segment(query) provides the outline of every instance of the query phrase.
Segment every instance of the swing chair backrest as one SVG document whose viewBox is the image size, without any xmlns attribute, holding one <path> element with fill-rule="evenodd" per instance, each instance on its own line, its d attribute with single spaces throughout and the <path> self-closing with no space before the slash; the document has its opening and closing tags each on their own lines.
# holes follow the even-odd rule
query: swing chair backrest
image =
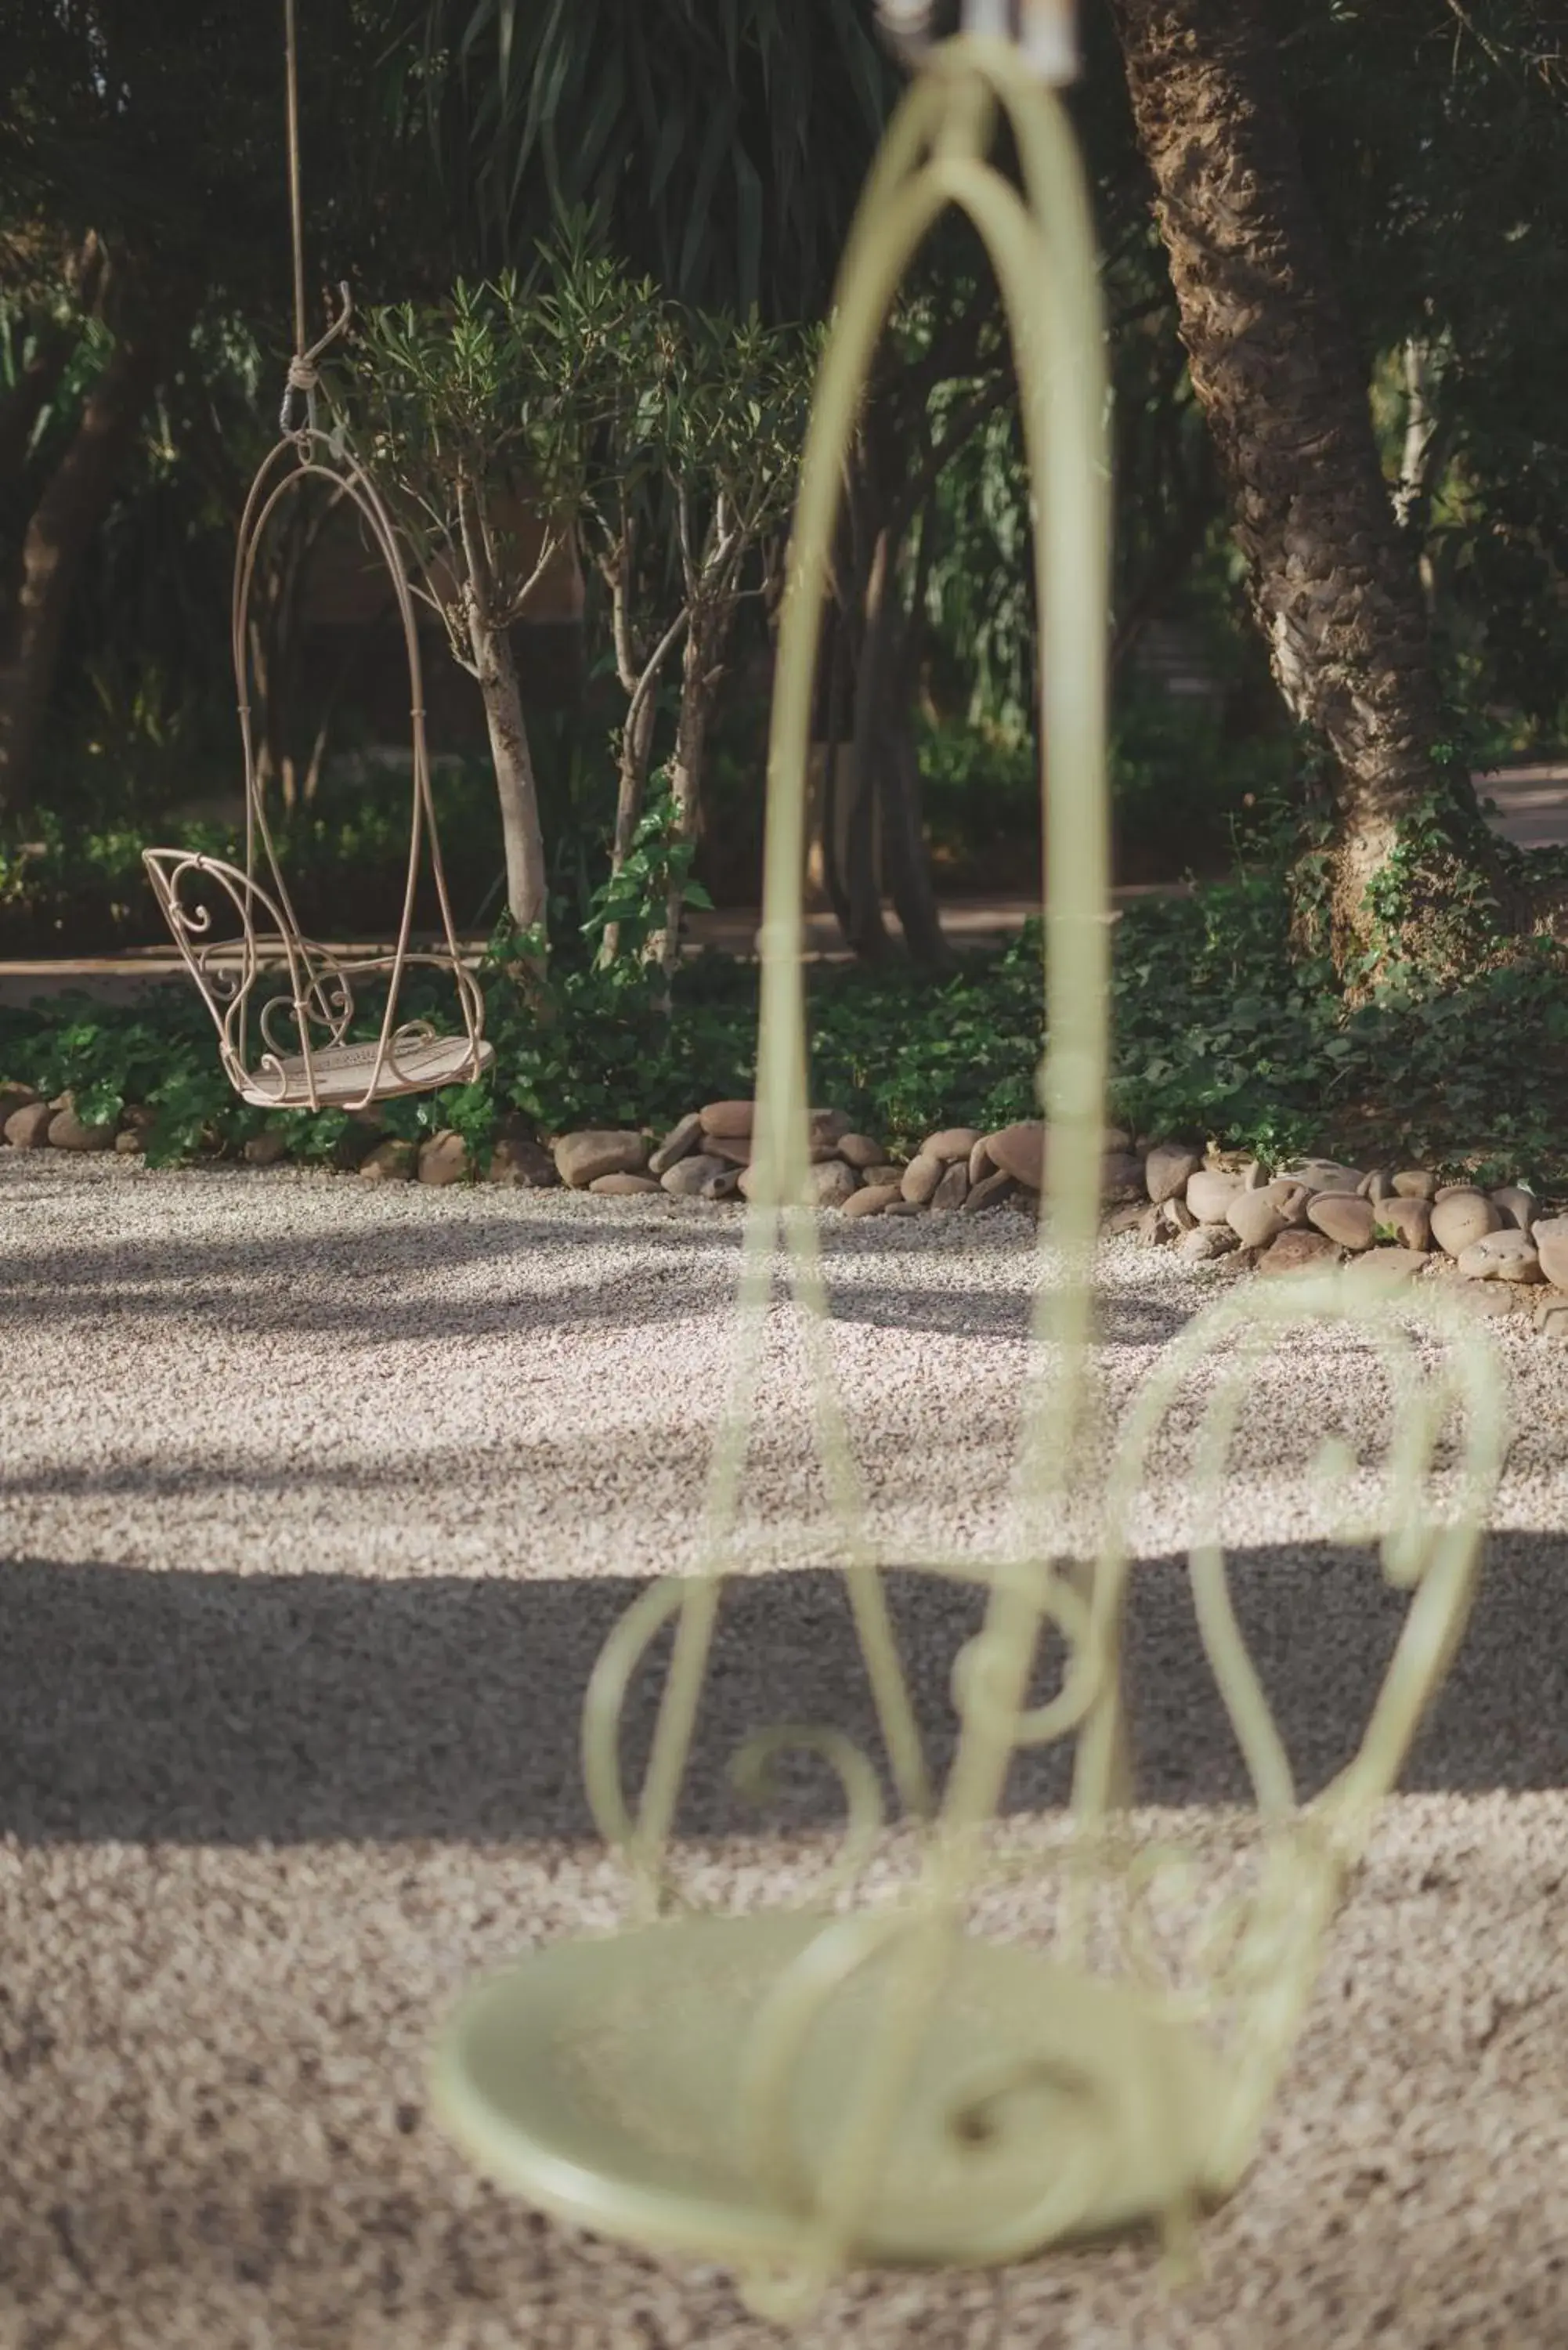
<svg viewBox="0 0 1568 2350">
<path fill-rule="evenodd" d="M 1246 2169 L 1311 1996 L 1325 1932 L 1462 1636 L 1476 1592 L 1480 1548 L 1507 1443 L 1502 1385 L 1492 1349 L 1452 1300 L 1402 1299 L 1395 1315 L 1385 1298 L 1339 1274 L 1250 1284 L 1197 1318 L 1169 1347 L 1129 1409 L 1108 1474 L 1103 1540 L 1082 1627 L 1091 1669 L 1077 1742 L 1072 1814 L 1078 1885 L 1094 1879 L 1096 1860 L 1116 1857 L 1104 1880 L 1119 1961 L 1153 1996 L 1208 2024 L 1233 2085 L 1211 2155 L 1211 2190 L 1227 2194 Z M 1409 1601 L 1358 1739 L 1324 1785 L 1306 1800 L 1234 1607 L 1224 1524 L 1235 1446 L 1269 1359 L 1327 1333 L 1359 1342 L 1381 1370 L 1388 1416 L 1383 1459 L 1375 1468 L 1336 1436 L 1299 1466 L 1315 1491 L 1342 1503 L 1327 1532 L 1339 1544 L 1376 1552 L 1385 1586 Z M 1208 1862 L 1167 1834 L 1127 1863 L 1125 1809 L 1137 1801 L 1136 1723 L 1127 1724 L 1121 1659 L 1127 1618 L 1138 1607 L 1139 1577 L 1179 1570 L 1133 1566 L 1133 1511 L 1148 1486 L 1151 1456 L 1196 1380 L 1205 1391 L 1187 1446 L 1188 1584 L 1206 1664 L 1252 1792 L 1251 1814 L 1234 1814 Z M 1174 1887 L 1189 1929 L 1164 1949 L 1153 1912 Z M 1085 1909 L 1069 1898 L 1064 1910 L 1070 1955 L 1083 1956 Z M 1357 1389 L 1356 1434 L 1367 1425 L 1367 1396 Z"/>
</svg>

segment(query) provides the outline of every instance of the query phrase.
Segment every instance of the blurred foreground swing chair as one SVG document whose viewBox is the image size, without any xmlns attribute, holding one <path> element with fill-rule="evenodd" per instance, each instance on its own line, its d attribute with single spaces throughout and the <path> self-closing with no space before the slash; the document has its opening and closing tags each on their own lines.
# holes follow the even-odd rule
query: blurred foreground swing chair
<svg viewBox="0 0 1568 2350">
<path fill-rule="evenodd" d="M 1088 1564 L 1063 1533 L 1073 1488 L 1093 1472 L 1092 1293 L 1107 1046 L 1106 806 L 1103 736 L 1107 494 L 1102 337 L 1088 206 L 1057 82 L 1068 78 L 1068 25 L 1054 6 L 1002 34 L 968 32 L 926 49 L 877 164 L 848 245 L 804 464 L 779 656 L 770 759 L 756 1196 L 747 1222 L 735 1380 L 720 1429 L 697 1573 L 651 1583 L 613 1631 L 589 1684 L 582 1732 L 587 1788 L 600 1829 L 628 1863 L 634 1913 L 622 1932 L 541 1950 L 465 1993 L 440 2035 L 432 2069 L 435 2110 L 477 2166 L 547 2212 L 640 2246 L 731 2268 L 757 2313 L 794 2323 L 846 2269 L 877 2263 L 968 2266 L 1018 2261 L 1062 2241 L 1152 2228 L 1179 2255 L 1200 2212 L 1236 2189 L 1252 2156 L 1310 1998 L 1325 1931 L 1462 1630 L 1505 1436 L 1497 1366 L 1471 1322 L 1303 1275 L 1235 1291 L 1172 1341 L 1114 1439 Z M 1051 1134 L 1036 1305 L 1038 1380 L 1024 1414 L 1013 1532 L 992 1557 L 896 1562 L 967 1586 L 984 1610 L 951 1675 L 958 1745 L 940 1787 L 932 1783 L 834 1379 L 815 1223 L 804 1208 L 808 1128 L 801 943 L 811 683 L 845 449 L 885 318 L 909 259 L 939 215 L 958 204 L 987 244 L 1010 317 L 1038 509 L 1050 1036 L 1042 1089 Z M 711 1915 L 682 1896 L 672 1846 L 725 1577 L 736 1568 L 747 1440 L 754 1424 L 781 1224 L 846 1590 L 884 1750 L 881 1766 L 837 1729 L 762 1727 L 735 1758 L 740 1785 L 764 1794 L 781 1756 L 812 1756 L 839 1781 L 847 1814 L 841 1851 L 804 1904 Z M 1330 1785 L 1303 1804 L 1234 1614 L 1222 1547 L 1222 1492 L 1233 1440 L 1262 1357 L 1348 1320 L 1385 1366 L 1392 1434 L 1383 1482 L 1385 1579 L 1410 1595 L 1401 1633 L 1358 1751 Z M 1203 1650 L 1256 1796 L 1241 1849 L 1213 1869 L 1213 1820 L 1186 1851 L 1154 1846 L 1123 1799 L 1120 1651 L 1137 1512 L 1153 1444 L 1200 1375 L 1189 1577 Z M 1000 1817 L 1015 1758 L 1059 1743 L 1072 1746 L 1071 1802 L 1009 1857 Z M 635 1800 L 622 1786 L 622 1703 L 661 1633 L 672 1635 L 645 1778 Z M 1025 1941 L 994 1932 L 1010 1886 L 1041 1911 Z M 986 161 L 999 120 L 1010 127 L 1022 187 Z M 1049 1635 L 1065 1659 L 1053 1697 L 1034 1695 Z M 905 1818 L 884 1822 L 884 1773 Z"/>
<path fill-rule="evenodd" d="M 215 857 L 182 849 L 149 848 L 142 858 L 162 914 L 217 1028 L 223 1073 L 246 1103 L 282 1110 L 362 1109 L 389 1097 L 474 1082 L 493 1062 L 493 1047 L 483 1037 L 483 998 L 460 951 L 443 869 L 431 793 L 421 662 L 412 588 L 394 521 L 371 476 L 355 458 L 343 432 L 320 429 L 317 392 L 318 360 L 348 325 L 348 287 L 342 286 L 339 317 L 314 347 L 306 343 L 297 110 L 296 0 L 285 0 L 289 181 L 292 220 L 296 350 L 283 407 L 280 439 L 257 473 L 240 525 L 233 592 L 232 639 L 244 764 L 245 848 L 243 869 Z M 252 599 L 259 555 L 280 508 L 313 486 L 347 504 L 389 580 L 400 628 L 410 684 L 410 834 L 404 899 L 391 951 L 345 955 L 305 936 L 297 920 L 268 816 L 252 699 Z M 402 1016 L 404 982 L 421 971 L 451 983 L 459 1022 L 456 1033 L 440 1034 L 427 1019 Z M 419 952 L 411 944 L 416 900 L 427 868 L 439 910 L 440 946 Z M 355 991 L 368 987 L 385 999 L 379 1016 L 362 1021 Z"/>
</svg>

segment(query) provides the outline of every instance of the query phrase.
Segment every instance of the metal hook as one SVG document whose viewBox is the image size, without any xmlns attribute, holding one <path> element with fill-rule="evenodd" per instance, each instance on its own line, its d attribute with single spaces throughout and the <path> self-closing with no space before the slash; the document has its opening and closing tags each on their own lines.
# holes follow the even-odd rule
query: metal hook
<svg viewBox="0 0 1568 2350">
<path fill-rule="evenodd" d="M 957 27 L 965 34 L 1004 40 L 1015 45 L 1031 71 L 1047 86 L 1062 87 L 1077 78 L 1078 59 L 1075 35 L 1075 0 L 962 0 Z M 891 47 L 908 62 L 916 66 L 931 45 L 952 28 L 952 8 L 941 6 L 941 0 L 877 0 L 877 16 Z"/>
<path fill-rule="evenodd" d="M 326 349 L 346 332 L 353 315 L 353 299 L 350 286 L 347 281 L 338 281 L 339 312 L 322 337 L 302 356 L 305 365 L 313 366 Z"/>
<path fill-rule="evenodd" d="M 322 354 L 346 332 L 353 315 L 353 299 L 348 283 L 340 280 L 338 289 L 340 307 L 337 315 L 317 342 L 302 352 L 296 352 L 290 362 L 280 416 L 280 429 L 285 437 L 293 438 L 314 427 L 313 400 L 318 379 L 318 361 Z"/>
</svg>

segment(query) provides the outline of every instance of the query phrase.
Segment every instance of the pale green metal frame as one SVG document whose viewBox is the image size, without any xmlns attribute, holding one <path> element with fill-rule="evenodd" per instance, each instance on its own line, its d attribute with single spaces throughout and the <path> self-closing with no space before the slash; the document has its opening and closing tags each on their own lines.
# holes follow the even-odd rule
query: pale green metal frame
<svg viewBox="0 0 1568 2350">
<path fill-rule="evenodd" d="M 696 1574 L 650 1584 L 607 1640 L 584 1707 L 584 1767 L 595 1818 L 631 1870 L 635 1919 L 618 1940 L 545 1953 L 470 1994 L 440 2043 L 434 2095 L 448 2126 L 490 2170 L 566 2218 L 737 2266 L 753 2307 L 796 2320 L 842 2269 L 866 2260 L 1008 2261 L 1069 2236 L 1152 2220 L 1179 2252 L 1200 2207 L 1234 2189 L 1248 2164 L 1310 1997 L 1324 1932 L 1462 1630 L 1505 1440 L 1503 1387 L 1491 1350 L 1462 1314 L 1322 1280 L 1249 1284 L 1199 1318 L 1168 1348 L 1116 1438 L 1089 1564 L 1063 1534 L 1096 1446 L 1090 1370 L 1108 1024 L 1107 827 L 1104 733 L 1107 522 L 1106 390 L 1090 211 L 1064 108 L 1003 39 L 968 35 L 930 50 L 886 139 L 849 243 L 805 458 L 780 640 L 770 761 L 756 1158 L 741 1288 L 738 1367 L 718 1435 Z M 1035 1326 L 1040 1369 L 1024 1414 L 1013 1538 L 996 1556 L 924 1563 L 985 1590 L 984 1621 L 953 1671 L 961 1737 L 944 1787 L 932 1787 L 833 1371 L 816 1222 L 802 1201 L 809 1165 L 802 910 L 811 693 L 844 463 L 875 348 L 910 256 L 950 204 L 967 213 L 992 255 L 1010 321 L 1037 500 L 1049 1045 L 1041 1093 L 1051 1132 Z M 843 1567 L 893 1786 L 921 1836 L 918 1869 L 880 1902 L 860 1887 L 885 1825 L 878 1769 L 843 1732 L 784 1724 L 747 1742 L 736 1775 L 760 1788 L 781 1751 L 805 1749 L 837 1773 L 847 1812 L 839 1861 L 813 1892 L 821 1918 L 702 1918 L 682 1898 L 670 1849 L 726 1574 L 733 1567 L 781 1220 Z M 1384 1574 L 1412 1598 L 1395 1656 L 1356 1755 L 1326 1792 L 1303 1805 L 1231 1603 L 1221 1499 L 1239 1410 L 1261 1353 L 1326 1322 L 1357 1328 L 1383 1363 L 1394 1424 L 1385 1501 Z M 1138 1498 L 1152 1440 L 1197 1373 L 1212 1383 L 1199 1421 L 1190 1578 L 1202 1644 L 1257 1794 L 1251 1871 L 1198 1913 L 1172 1964 L 1156 1919 L 1189 1882 L 1192 1859 L 1155 1844 L 1128 1814 L 1119 1656 Z M 1007 1856 L 996 1821 L 1013 1755 L 1073 1736 L 1078 1744 L 1052 1958 L 990 1944 L 971 1931 L 977 1900 L 1012 1872 L 1044 1868 L 1039 1848 Z M 653 1642 L 674 1627 L 647 1776 L 634 1804 L 622 1787 L 622 1703 Z M 1055 1697 L 1029 1701 L 1044 1635 L 1054 1627 L 1068 1659 Z M 1021 189 L 986 160 L 1000 118 L 1012 133 Z M 940 2208 L 922 2201 L 922 2178 L 946 2181 Z"/>
</svg>

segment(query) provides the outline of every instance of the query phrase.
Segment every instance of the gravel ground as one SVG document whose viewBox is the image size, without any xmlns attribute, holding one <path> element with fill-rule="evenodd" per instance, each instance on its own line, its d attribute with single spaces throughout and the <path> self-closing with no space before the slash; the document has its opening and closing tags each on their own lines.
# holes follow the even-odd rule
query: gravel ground
<svg viewBox="0 0 1568 2350">
<path fill-rule="evenodd" d="M 47 1156 L 0 1159 L 0 1309 L 6 1338 L 0 1633 L 0 2045 L 6 2116 L 0 2174 L 0 2343 L 7 2350 L 566 2350 L 758 2349 L 776 2336 L 739 2311 L 722 2277 L 650 2262 L 548 2225 L 472 2178 L 425 2116 L 421 2065 L 435 2016 L 477 1965 L 616 1917 L 618 1878 L 590 1836 L 576 1774 L 576 1707 L 603 1632 L 648 1577 L 691 1563 L 705 1457 L 729 1363 L 739 1218 L 702 1208 L 390 1186 L 286 1172 L 163 1175 Z M 1568 1396 L 1560 1350 L 1504 1329 L 1518 1426 L 1477 1621 L 1333 1941 L 1312 2018 L 1252 2176 L 1208 2230 L 1202 2280 L 1171 2299 L 1144 2246 L 1058 2257 L 984 2279 L 853 2279 L 805 2332 L 809 2345 L 1276 2350 L 1560 2345 L 1568 2332 Z M 834 1231 L 835 1350 L 885 1556 L 982 1546 L 1006 1504 L 1033 1263 L 1025 1227 L 1010 1215 Z M 1325 1333 L 1262 1367 L 1249 1397 L 1231 1507 L 1238 1606 L 1307 1785 L 1319 1783 L 1355 1742 L 1398 1618 L 1369 1560 L 1338 1542 L 1316 1448 L 1337 1427 L 1370 1455 L 1386 1409 L 1364 1347 Z M 865 1722 L 784 1315 L 751 1472 L 747 1565 L 721 1646 L 698 1773 L 710 1787 L 741 1730 L 766 1718 Z M 1237 1758 L 1204 1679 L 1179 1574 L 1147 1573 L 1134 1594 L 1130 1665 L 1142 1795 L 1163 1813 L 1219 1812 L 1243 1794 Z M 1116 1244 L 1105 1250 L 1102 1378 L 1113 1411 L 1225 1276 Z M 686 1859 L 716 1891 L 788 1883 L 812 1866 L 828 1829 L 826 1798 L 803 1781 L 768 1835 L 705 1798 L 687 1819 Z M 940 1753 L 946 1673 L 970 1604 L 950 1586 L 907 1575 L 891 1584 L 919 1702 Z M 1178 1442 L 1145 1504 L 1141 1550 L 1167 1561 L 1184 1523 Z M 1026 1823 L 1061 1794 L 1051 1761 L 1015 1774 L 1011 1802 Z M 1008 1897 L 1025 1930 L 1037 1894 Z"/>
</svg>

